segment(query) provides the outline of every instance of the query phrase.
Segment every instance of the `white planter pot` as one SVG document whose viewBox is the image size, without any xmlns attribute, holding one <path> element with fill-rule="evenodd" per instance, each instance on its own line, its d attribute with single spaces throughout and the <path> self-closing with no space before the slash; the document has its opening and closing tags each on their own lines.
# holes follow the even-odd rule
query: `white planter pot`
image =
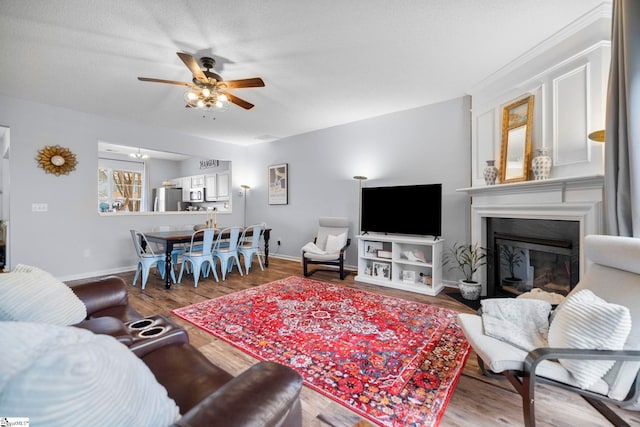
<svg viewBox="0 0 640 427">
<path fill-rule="evenodd" d="M 459 284 L 459 289 L 461 293 L 463 299 L 470 300 L 475 300 L 479 299 L 482 289 L 482 285 L 477 282 L 466 282 L 460 279 Z"/>
</svg>

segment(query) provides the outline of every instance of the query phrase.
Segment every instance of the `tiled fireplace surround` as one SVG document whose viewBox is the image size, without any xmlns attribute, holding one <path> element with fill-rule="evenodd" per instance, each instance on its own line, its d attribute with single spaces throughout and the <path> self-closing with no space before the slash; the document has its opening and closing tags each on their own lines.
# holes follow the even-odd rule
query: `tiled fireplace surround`
<svg viewBox="0 0 640 427">
<path fill-rule="evenodd" d="M 483 247 L 487 247 L 487 218 L 539 219 L 579 222 L 579 275 L 583 276 L 586 266 L 583 241 L 585 236 L 591 234 L 601 234 L 603 230 L 603 196 L 604 180 L 602 175 L 571 178 L 558 178 L 541 181 L 530 181 L 460 189 L 458 191 L 467 193 L 471 198 L 471 242 L 477 242 Z M 478 277 L 483 284 L 483 295 L 487 295 L 487 268 L 483 267 L 478 272 Z"/>
</svg>

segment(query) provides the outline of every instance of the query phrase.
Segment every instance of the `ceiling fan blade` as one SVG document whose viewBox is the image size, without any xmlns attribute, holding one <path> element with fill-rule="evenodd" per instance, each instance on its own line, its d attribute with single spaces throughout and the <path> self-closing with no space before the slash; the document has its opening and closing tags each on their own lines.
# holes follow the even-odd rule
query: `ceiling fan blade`
<svg viewBox="0 0 640 427">
<path fill-rule="evenodd" d="M 153 78 L 139 77 L 138 76 L 138 80 L 148 82 L 153 82 L 169 84 L 184 86 L 189 86 L 190 84 L 191 83 L 166 80 Z"/>
<path fill-rule="evenodd" d="M 246 88 L 257 87 L 264 87 L 265 85 L 264 81 L 261 78 L 257 77 L 256 78 L 252 78 L 226 81 L 218 82 L 217 85 L 226 87 L 228 89 Z"/>
<path fill-rule="evenodd" d="M 196 61 L 191 55 L 180 52 L 176 53 L 189 69 L 192 73 L 195 78 L 200 81 L 207 82 L 208 80 L 204 73 Z"/>
<path fill-rule="evenodd" d="M 227 96 L 227 97 L 231 103 L 235 104 L 243 108 L 248 110 L 254 107 L 254 104 L 252 104 L 240 98 L 236 97 L 236 96 L 226 92 L 223 93 Z"/>
</svg>

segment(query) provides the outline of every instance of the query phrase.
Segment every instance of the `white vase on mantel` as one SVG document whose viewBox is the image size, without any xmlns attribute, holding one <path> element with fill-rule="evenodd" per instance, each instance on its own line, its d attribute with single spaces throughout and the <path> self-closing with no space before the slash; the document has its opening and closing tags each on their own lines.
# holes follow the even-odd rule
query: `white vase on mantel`
<svg viewBox="0 0 640 427">
<path fill-rule="evenodd" d="M 552 160 L 549 154 L 549 149 L 546 147 L 536 148 L 536 157 L 532 161 L 531 165 L 535 180 L 545 180 L 549 178 L 552 167 Z"/>
<path fill-rule="evenodd" d="M 491 185 L 495 185 L 498 174 L 498 169 L 495 165 L 495 160 L 487 160 L 486 165 L 483 171 L 483 175 L 486 185 L 490 186 Z"/>
</svg>

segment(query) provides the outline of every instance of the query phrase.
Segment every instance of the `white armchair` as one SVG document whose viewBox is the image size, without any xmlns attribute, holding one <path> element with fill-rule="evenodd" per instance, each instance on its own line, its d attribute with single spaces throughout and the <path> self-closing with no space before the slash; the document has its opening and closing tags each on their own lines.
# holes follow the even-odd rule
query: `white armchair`
<svg viewBox="0 0 640 427">
<path fill-rule="evenodd" d="M 549 329 L 549 341 L 556 345 L 526 351 L 505 341 L 485 334 L 482 315 L 459 314 L 459 321 L 472 347 L 478 355 L 478 361 L 483 372 L 488 375 L 499 373 L 506 377 L 522 397 L 525 427 L 535 427 L 535 383 L 552 384 L 578 393 L 615 426 L 629 426 L 607 404 L 614 404 L 629 410 L 640 410 L 640 238 L 593 235 L 585 238 L 585 253 L 591 264 L 578 284 L 552 314 Z M 612 350 L 608 344 L 616 334 L 623 344 L 622 349 Z M 585 380 L 584 376 L 592 376 L 591 380 Z M 601 344 L 590 346 L 593 342 Z"/>
<path fill-rule="evenodd" d="M 344 267 L 345 250 L 350 245 L 349 230 L 349 219 L 345 217 L 320 217 L 318 230 L 313 242 L 310 242 L 302 248 L 302 260 L 304 276 L 306 277 L 319 270 L 330 271 L 338 271 L 340 275 L 340 279 L 344 279 L 347 273 Z M 325 267 L 313 270 L 309 270 L 309 265 L 321 265 Z"/>
</svg>

